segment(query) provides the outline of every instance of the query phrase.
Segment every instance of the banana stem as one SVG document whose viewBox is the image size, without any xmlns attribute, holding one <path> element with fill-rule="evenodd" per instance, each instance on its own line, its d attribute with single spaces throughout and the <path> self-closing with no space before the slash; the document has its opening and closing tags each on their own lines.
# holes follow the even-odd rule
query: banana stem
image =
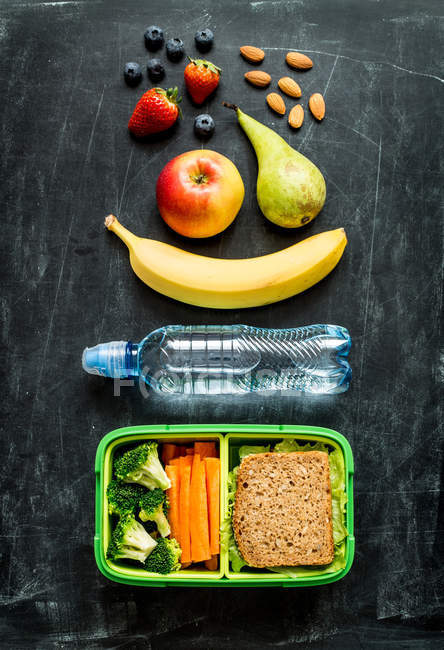
<svg viewBox="0 0 444 650">
<path fill-rule="evenodd" d="M 222 101 L 222 105 L 233 110 L 238 111 L 239 109 L 240 108 L 236 105 L 231 103 L 228 103 L 224 101 L 223 103 Z"/>
<path fill-rule="evenodd" d="M 133 245 L 138 237 L 122 226 L 118 220 L 114 215 L 111 214 L 106 217 L 105 222 L 105 227 L 109 230 L 113 232 L 129 247 Z"/>
</svg>

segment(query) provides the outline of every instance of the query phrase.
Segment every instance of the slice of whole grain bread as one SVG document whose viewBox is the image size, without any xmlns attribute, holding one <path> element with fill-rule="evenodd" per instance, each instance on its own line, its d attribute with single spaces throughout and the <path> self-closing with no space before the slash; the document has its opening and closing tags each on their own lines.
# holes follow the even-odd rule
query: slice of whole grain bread
<svg viewBox="0 0 444 650">
<path fill-rule="evenodd" d="M 305 452 L 255 454 L 246 457 L 241 463 L 237 477 L 237 487 L 233 517 L 233 528 L 237 544 L 244 560 L 253 567 L 312 565 L 324 565 L 330 563 L 334 556 L 330 475 L 328 456 L 326 452 L 309 451 Z"/>
</svg>

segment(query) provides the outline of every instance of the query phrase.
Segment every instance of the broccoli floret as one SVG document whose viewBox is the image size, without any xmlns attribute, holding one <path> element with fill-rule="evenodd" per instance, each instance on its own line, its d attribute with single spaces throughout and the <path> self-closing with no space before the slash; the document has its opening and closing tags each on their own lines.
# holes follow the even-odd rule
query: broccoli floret
<svg viewBox="0 0 444 650">
<path fill-rule="evenodd" d="M 171 531 L 169 523 L 164 513 L 164 505 L 166 501 L 166 495 L 161 489 L 157 488 L 156 489 L 145 493 L 140 499 L 139 504 L 141 509 L 139 513 L 139 518 L 143 521 L 154 521 L 161 536 L 165 537 L 169 535 Z"/>
<path fill-rule="evenodd" d="M 150 533 L 156 540 L 159 533 L 157 526 L 155 522 L 150 520 L 146 522 L 144 522 L 144 526 L 148 533 Z M 168 516 L 169 504 L 168 499 L 166 498 L 163 503 L 163 512 L 166 518 Z"/>
<path fill-rule="evenodd" d="M 109 514 L 115 514 L 120 516 L 126 513 L 134 514 L 141 498 L 145 494 L 145 490 L 142 486 L 135 484 L 130 484 L 116 480 L 112 480 L 109 484 L 107 489 L 108 507 Z"/>
<path fill-rule="evenodd" d="M 107 552 L 107 558 L 112 560 L 125 559 L 137 560 L 144 563 L 149 555 L 158 544 L 146 531 L 142 524 L 137 521 L 132 514 L 126 513 L 120 519 L 113 533 Z"/>
<path fill-rule="evenodd" d="M 136 448 L 128 451 L 115 461 L 114 466 L 115 474 L 119 480 L 129 483 L 137 483 L 151 490 L 158 487 L 164 490 L 171 487 L 171 483 L 162 466 L 158 457 L 157 446 L 157 442 L 151 441 L 140 445 Z"/>
<path fill-rule="evenodd" d="M 145 562 L 145 569 L 151 572 L 163 574 L 166 574 L 180 569 L 180 558 L 182 551 L 178 543 L 175 539 L 160 538 L 156 547 Z"/>
<path fill-rule="evenodd" d="M 154 521 L 147 521 L 149 522 L 144 522 L 144 526 L 148 533 L 151 534 L 156 540 L 156 538 L 158 534 L 157 527 Z"/>
</svg>

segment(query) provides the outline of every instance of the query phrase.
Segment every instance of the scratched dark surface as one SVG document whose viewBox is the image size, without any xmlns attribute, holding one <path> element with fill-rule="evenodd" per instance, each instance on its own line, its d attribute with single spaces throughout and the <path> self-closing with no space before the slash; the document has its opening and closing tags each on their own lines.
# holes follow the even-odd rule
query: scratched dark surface
<svg viewBox="0 0 444 650">
<path fill-rule="evenodd" d="M 316 648 L 434 648 L 443 647 L 443 554 L 444 512 L 440 492 L 443 470 L 442 401 L 443 357 L 440 353 L 440 320 L 442 301 L 442 234 L 440 137 L 443 131 L 443 8 L 439 0 L 393 1 L 314 1 L 202 2 L 198 0 L 26 2 L 3 0 L 0 10 L 2 148 L 1 165 L 2 358 L 1 581 L 0 647 L 9 648 L 249 648 L 305 646 Z M 314 589 L 142 589 L 113 584 L 100 575 L 93 559 L 94 457 L 98 441 L 108 430 L 130 424 L 222 422 L 302 423 L 330 427 L 345 433 L 353 448 L 356 466 L 355 498 L 357 553 L 352 571 L 342 582 Z M 251 396 L 219 399 L 167 400 L 152 394 L 146 400 L 130 388 L 113 398 L 113 383 L 87 377 L 79 366 L 82 348 L 100 341 L 127 338 L 138 340 L 155 327 L 170 323 L 234 323 L 278 327 L 330 321 L 350 328 L 354 380 L 347 395 L 317 399 Z M 224 69 L 220 89 L 205 106 L 214 116 L 218 130 L 208 145 L 233 159 L 245 180 L 247 198 L 234 225 L 213 241 L 185 242 L 164 227 L 156 209 L 154 183 L 163 165 L 178 153 L 202 146 L 192 132 L 193 116 L 202 111 L 183 100 L 184 119 L 172 135 L 151 144 L 134 142 L 125 126 L 141 87 L 129 90 L 122 81 L 123 63 L 148 60 L 142 36 L 147 24 L 162 25 L 168 37 L 180 36 L 193 56 L 193 32 L 209 25 L 217 40 L 209 57 Z M 132 231 L 217 257 L 251 256 L 278 250 L 313 233 L 344 226 L 350 243 L 334 274 L 306 293 L 277 305 L 240 312 L 207 311 L 177 303 L 149 290 L 132 274 L 123 244 L 103 229 L 103 216 L 114 211 Z M 321 167 L 327 181 L 327 204 L 319 217 L 305 231 L 278 231 L 261 216 L 255 200 L 256 157 L 230 112 L 221 106 L 222 99 L 239 103 L 245 111 L 272 127 Z M 320 90 L 326 98 L 327 118 L 319 125 L 308 116 L 297 133 L 265 107 L 265 92 L 247 86 L 242 76 L 250 67 L 237 53 L 242 44 L 260 45 L 267 53 L 263 66 L 276 80 L 287 72 L 283 57 L 290 48 L 308 53 L 316 65 L 300 77 L 305 107 L 310 93 Z M 183 64 L 167 64 L 167 84 L 183 86 Z"/>
</svg>

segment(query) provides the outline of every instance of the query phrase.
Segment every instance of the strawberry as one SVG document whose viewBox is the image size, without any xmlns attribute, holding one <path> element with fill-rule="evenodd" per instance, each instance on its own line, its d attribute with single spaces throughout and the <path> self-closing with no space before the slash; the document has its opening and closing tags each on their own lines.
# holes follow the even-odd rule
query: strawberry
<svg viewBox="0 0 444 650">
<path fill-rule="evenodd" d="M 207 97 L 215 90 L 219 83 L 221 69 L 210 62 L 205 60 L 195 59 L 190 59 L 190 63 L 186 67 L 184 73 L 185 82 L 188 90 L 193 100 L 197 104 L 202 104 Z"/>
<path fill-rule="evenodd" d="M 138 137 L 143 137 L 148 135 L 166 130 L 174 124 L 180 112 L 178 104 L 182 99 L 177 97 L 178 91 L 177 87 L 166 90 L 159 88 L 153 88 L 143 94 L 138 102 L 128 123 L 128 127 L 132 134 Z"/>
</svg>

